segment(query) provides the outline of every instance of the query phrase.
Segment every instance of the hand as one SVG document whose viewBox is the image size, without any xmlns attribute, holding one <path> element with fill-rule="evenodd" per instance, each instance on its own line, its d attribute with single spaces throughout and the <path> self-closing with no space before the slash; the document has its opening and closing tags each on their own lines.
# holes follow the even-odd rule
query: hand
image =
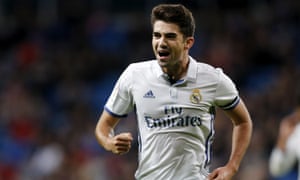
<svg viewBox="0 0 300 180">
<path fill-rule="evenodd" d="M 211 173 L 209 175 L 207 179 L 208 180 L 231 180 L 233 176 L 234 176 L 236 171 L 235 171 L 232 169 L 226 166 L 222 167 L 216 169 Z"/>
<path fill-rule="evenodd" d="M 133 137 L 132 137 L 131 133 L 121 133 L 111 138 L 110 143 L 111 148 L 110 148 L 113 153 L 116 154 L 121 155 L 126 153 L 130 150 L 132 141 L 133 141 Z"/>
</svg>

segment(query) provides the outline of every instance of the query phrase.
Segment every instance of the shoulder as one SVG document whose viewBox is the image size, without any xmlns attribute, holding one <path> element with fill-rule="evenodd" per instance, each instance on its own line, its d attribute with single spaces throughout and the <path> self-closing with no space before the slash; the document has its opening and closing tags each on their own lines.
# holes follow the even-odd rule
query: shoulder
<svg viewBox="0 0 300 180">
<path fill-rule="evenodd" d="M 150 70 L 154 67 L 156 61 L 154 60 L 147 60 L 145 61 L 137 62 L 129 64 L 127 68 L 126 67 L 126 71 L 133 72 L 138 72 L 145 71 L 143 72 Z"/>
<path fill-rule="evenodd" d="M 215 67 L 211 65 L 206 63 L 194 61 L 197 63 L 195 63 L 196 67 L 197 77 L 201 77 L 201 79 L 205 78 L 211 80 L 217 80 L 217 81 L 225 75 L 221 67 Z"/>
<path fill-rule="evenodd" d="M 218 67 L 215 67 L 209 64 L 202 62 L 198 61 L 194 58 L 190 56 L 190 65 L 192 68 L 193 70 L 194 68 L 197 73 L 204 73 L 217 74 L 223 71 L 222 70 L 222 69 Z"/>
<path fill-rule="evenodd" d="M 221 71 L 223 70 L 219 67 L 215 67 L 209 64 L 204 63 L 200 62 L 197 62 L 199 70 L 205 72 L 213 73 L 217 73 Z"/>
<path fill-rule="evenodd" d="M 155 68 L 157 65 L 156 61 L 154 60 L 147 60 L 149 61 L 144 61 L 132 63 L 128 65 L 126 69 L 123 71 L 122 76 L 123 81 L 126 81 L 127 85 L 129 83 L 131 83 L 134 81 L 138 81 L 146 78 L 147 77 L 152 76 Z"/>
<path fill-rule="evenodd" d="M 154 65 L 156 62 L 155 60 L 144 60 L 146 61 L 137 62 L 129 64 L 129 67 L 139 68 L 138 69 L 148 68 Z"/>
</svg>

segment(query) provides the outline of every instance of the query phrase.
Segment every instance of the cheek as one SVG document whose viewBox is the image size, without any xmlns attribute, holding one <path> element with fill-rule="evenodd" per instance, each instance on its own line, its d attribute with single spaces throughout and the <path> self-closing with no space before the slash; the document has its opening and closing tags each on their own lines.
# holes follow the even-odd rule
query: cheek
<svg viewBox="0 0 300 180">
<path fill-rule="evenodd" d="M 174 52 L 173 50 L 174 55 L 179 56 L 181 55 L 184 50 L 185 49 L 181 46 L 176 46 L 176 48 L 174 48 Z"/>
<path fill-rule="evenodd" d="M 155 51 L 157 44 L 155 40 L 152 40 L 152 46 Z"/>
</svg>

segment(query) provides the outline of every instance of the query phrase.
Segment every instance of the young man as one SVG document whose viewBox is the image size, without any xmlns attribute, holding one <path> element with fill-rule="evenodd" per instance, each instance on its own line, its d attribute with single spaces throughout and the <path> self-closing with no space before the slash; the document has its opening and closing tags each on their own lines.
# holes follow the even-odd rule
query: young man
<svg viewBox="0 0 300 180">
<path fill-rule="evenodd" d="M 112 134 L 121 117 L 125 116 L 134 109 L 137 114 L 139 133 L 139 161 L 138 168 L 135 174 L 136 179 L 149 180 L 168 180 L 231 179 L 237 171 L 250 141 L 252 130 L 252 124 L 249 114 L 232 81 L 220 70 L 203 63 L 199 63 L 188 55 L 194 41 L 195 22 L 191 12 L 180 4 L 161 4 L 152 9 L 151 20 L 153 31 L 152 45 L 156 59 L 129 65 L 117 82 L 96 127 L 95 133 L 98 141 L 105 149 L 116 154 L 123 154 L 129 151 L 133 138 L 130 133 Z M 233 124 L 232 152 L 228 162 L 225 166 L 216 169 L 209 174 L 209 169 L 211 146 L 214 134 L 213 126 L 216 106 L 223 108 Z"/>
<path fill-rule="evenodd" d="M 296 107 L 292 113 L 283 118 L 282 122 L 280 123 L 278 139 L 276 144 L 272 151 L 270 158 L 269 164 L 270 172 L 272 176 L 277 177 L 283 176 L 291 172 L 294 167 L 300 162 L 300 128 L 300 82 L 296 92 L 297 103 Z M 300 180 L 300 165 L 298 164 L 298 180 Z"/>
</svg>

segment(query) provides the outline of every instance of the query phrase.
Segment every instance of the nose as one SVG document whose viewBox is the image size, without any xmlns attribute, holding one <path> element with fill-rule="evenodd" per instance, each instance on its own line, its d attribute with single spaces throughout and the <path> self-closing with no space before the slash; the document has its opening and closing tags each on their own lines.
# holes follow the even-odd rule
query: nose
<svg viewBox="0 0 300 180">
<path fill-rule="evenodd" d="M 163 37 L 162 36 L 159 40 L 158 44 L 160 48 L 167 48 L 167 44 L 165 38 Z"/>
</svg>

